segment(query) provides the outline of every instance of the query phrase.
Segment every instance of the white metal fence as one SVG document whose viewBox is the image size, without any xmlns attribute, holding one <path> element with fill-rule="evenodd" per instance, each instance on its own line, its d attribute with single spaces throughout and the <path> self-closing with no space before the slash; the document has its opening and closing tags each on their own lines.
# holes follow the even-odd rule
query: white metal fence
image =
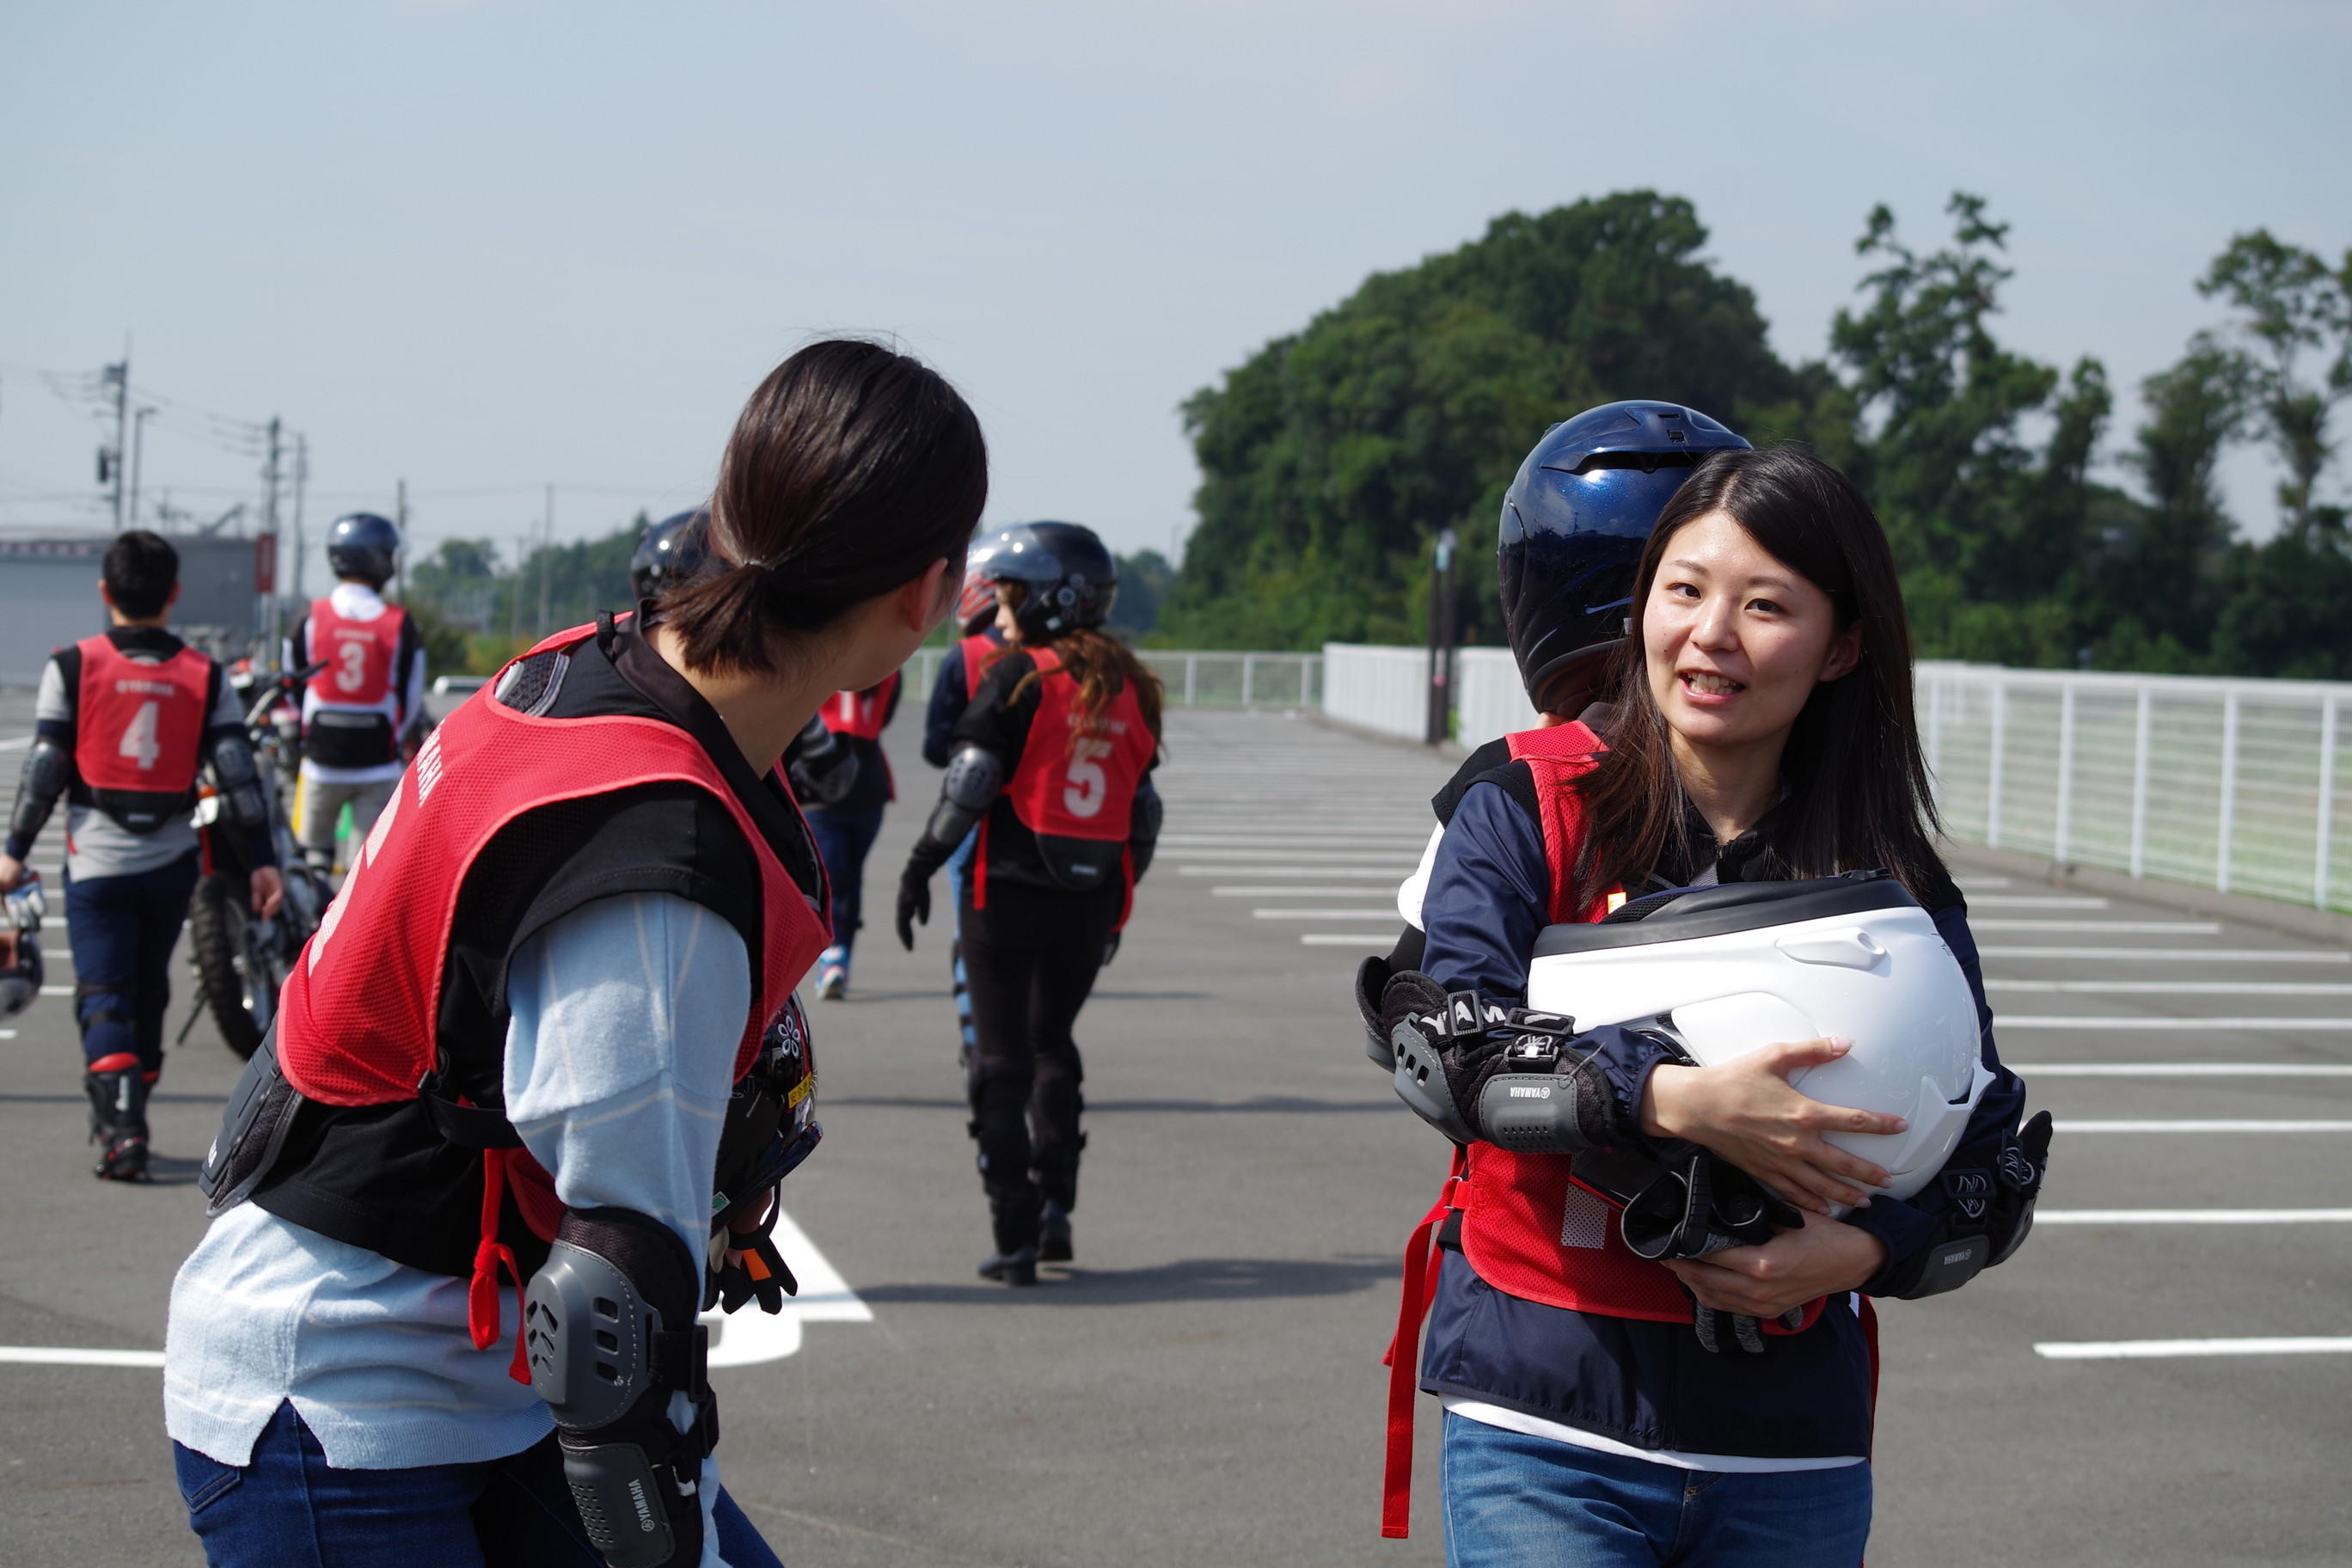
<svg viewBox="0 0 2352 1568">
<path fill-rule="evenodd" d="M 1454 736 L 1462 746 L 1473 749 L 1503 735 L 1533 728 L 1539 717 L 1526 693 L 1516 659 L 1507 648 L 1465 647 L 1457 650 L 1457 679 Z"/>
<path fill-rule="evenodd" d="M 1326 643 L 1322 654 L 1324 676 L 1322 711 L 1332 718 L 1381 733 L 1418 742 L 1425 737 L 1429 705 L 1429 658 L 1425 648 Z"/>
<path fill-rule="evenodd" d="M 1139 658 L 1162 679 L 1167 704 L 1172 707 L 1237 708 L 1313 708 L 1323 704 L 1322 656 L 1315 653 L 1144 648 L 1136 650 Z M 905 669 L 909 684 L 906 700 L 920 701 L 928 697 L 945 650 L 937 647 L 919 649 Z"/>
<path fill-rule="evenodd" d="M 1922 662 L 1917 668 L 1919 721 L 1948 832 L 1958 839 L 2108 869 L 2352 911 L 2352 868 L 2334 826 L 2341 813 L 2340 716 L 2352 697 L 2352 685 L 2042 671 Z"/>
</svg>

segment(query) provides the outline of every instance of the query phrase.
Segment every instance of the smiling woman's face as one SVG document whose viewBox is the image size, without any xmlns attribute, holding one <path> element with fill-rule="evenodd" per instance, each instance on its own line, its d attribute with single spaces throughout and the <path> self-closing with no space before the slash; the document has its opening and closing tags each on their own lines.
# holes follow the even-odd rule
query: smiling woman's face
<svg viewBox="0 0 2352 1568">
<path fill-rule="evenodd" d="M 1769 554 L 1725 511 L 1716 510 L 1682 525 L 1667 543 L 1643 609 L 1643 636 L 1649 687 L 1669 729 L 1683 746 L 1697 751 L 1782 742 L 1817 684 L 1850 672 L 1858 659 L 1859 626 L 1838 630 L 1832 602 L 1822 589 Z"/>
</svg>

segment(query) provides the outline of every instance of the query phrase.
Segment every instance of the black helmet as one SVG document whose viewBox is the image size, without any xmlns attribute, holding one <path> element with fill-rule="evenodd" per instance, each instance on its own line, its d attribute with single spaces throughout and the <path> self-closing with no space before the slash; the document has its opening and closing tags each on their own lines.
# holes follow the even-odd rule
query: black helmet
<svg viewBox="0 0 2352 1568">
<path fill-rule="evenodd" d="M 11 894 L 0 895 L 0 929 L 15 938 L 0 966 L 0 1021 L 4 1021 L 25 1010 L 38 994 L 45 977 L 37 933 L 46 907 L 40 883 L 33 880 Z"/>
<path fill-rule="evenodd" d="M 630 562 L 630 577 L 637 601 L 657 596 L 697 574 L 708 559 L 708 509 L 697 509 L 648 525 Z"/>
<path fill-rule="evenodd" d="M 1658 515 L 1699 460 L 1714 451 L 1748 448 L 1749 443 L 1704 414 L 1674 404 L 1626 400 L 1601 405 L 1549 428 L 1520 466 L 1502 507 L 1498 550 L 1499 585 L 1508 637 L 1531 700 L 1540 710 L 1564 674 L 1622 637 L 1637 562 Z"/>
<path fill-rule="evenodd" d="M 1028 591 L 1013 613 L 1025 640 L 1041 640 L 1072 628 L 1098 626 L 1106 619 L 1116 595 L 1117 567 L 1114 559 L 1091 529 L 1063 521 L 1038 521 L 1010 526 L 987 542 L 992 547 L 980 571 L 987 582 L 1020 582 Z"/>
<path fill-rule="evenodd" d="M 328 531 L 326 552 L 331 568 L 340 579 L 361 579 L 380 590 L 395 572 L 395 558 L 404 542 L 396 525 L 382 515 L 356 511 L 338 518 Z"/>
</svg>

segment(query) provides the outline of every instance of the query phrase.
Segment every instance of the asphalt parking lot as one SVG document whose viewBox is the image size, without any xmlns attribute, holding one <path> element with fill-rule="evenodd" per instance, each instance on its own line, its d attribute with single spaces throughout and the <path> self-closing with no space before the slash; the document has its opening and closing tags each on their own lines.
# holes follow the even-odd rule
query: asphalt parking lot
<svg viewBox="0 0 2352 1568">
<path fill-rule="evenodd" d="M 908 798 L 891 813 L 868 875 L 877 921 L 861 946 L 850 1000 L 816 1007 L 825 1146 L 786 1189 L 808 1292 L 784 1321 L 729 1325 L 719 1337 L 726 1482 L 795 1568 L 892 1564 L 1307 1564 L 1439 1563 L 1428 1402 L 1412 1542 L 1377 1539 L 1382 1368 L 1402 1239 L 1435 1192 L 1445 1153 L 1364 1061 L 1346 991 L 1356 956 L 1393 937 L 1392 889 L 1428 831 L 1424 800 L 1452 764 L 1276 713 L 1171 714 L 1167 837 L 1120 952 L 1081 1022 L 1092 1140 L 1077 1216 L 1078 1262 L 1034 1292 L 1010 1293 L 971 1277 L 987 1233 L 964 1129 L 941 929 L 904 955 L 878 920 L 936 776 L 913 758 L 914 702 L 889 738 Z M 2352 1557 L 2352 952 L 2248 926 L 2004 880 L 1960 859 L 2006 1056 L 2061 1122 L 2042 1227 L 2017 1259 L 1953 1297 L 1886 1310 L 1874 1563 L 2340 1563 Z M 54 994 L 1 1029 L 0 1428 L 7 1436 L 0 1563 L 187 1563 L 200 1560 L 173 1489 L 155 1370 L 169 1279 L 204 1225 L 192 1175 L 237 1066 L 202 1021 L 171 1061 L 153 1107 L 158 1181 L 131 1189 L 90 1179 L 69 998 Z M 30 698 L 0 692 L 1 800 L 12 795 Z M 66 931 L 51 924 L 52 984 L 70 986 Z M 34 858 L 55 872 L 58 826 Z"/>
</svg>

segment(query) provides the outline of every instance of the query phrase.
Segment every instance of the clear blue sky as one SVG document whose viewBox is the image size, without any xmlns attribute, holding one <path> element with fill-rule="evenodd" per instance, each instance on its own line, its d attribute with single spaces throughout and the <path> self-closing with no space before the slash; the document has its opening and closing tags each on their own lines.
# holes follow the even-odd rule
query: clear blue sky
<svg viewBox="0 0 2352 1568">
<path fill-rule="evenodd" d="M 1893 204 L 1912 240 L 1937 240 L 1952 189 L 1979 191 L 2015 229 L 2005 337 L 2048 361 L 2100 355 L 2126 397 L 2107 450 L 2127 440 L 2137 383 L 2217 315 L 2191 282 L 2232 232 L 2258 226 L 2335 257 L 2352 242 L 2352 7 L 2321 3 L 1629 5 L 1195 0 L 1181 4 L 77 4 L 12 6 L 0 36 L 0 523 L 88 522 L 97 425 L 19 367 L 93 371 L 134 334 L 134 383 L 177 400 L 150 428 L 145 486 L 215 510 L 255 491 L 253 458 L 219 450 L 194 409 L 288 421 L 312 443 L 311 521 L 389 498 L 404 475 L 422 538 L 523 532 L 552 479 L 563 535 L 689 504 L 707 485 L 734 410 L 765 369 L 813 332 L 890 332 L 956 380 L 980 410 L 994 452 L 993 520 L 1052 514 L 1093 522 L 1119 548 L 1167 547 L 1189 525 L 1194 475 L 1176 406 L 1191 392 L 1381 270 L 1474 238 L 1494 215 L 1645 184 L 1695 199 L 1721 267 L 1752 285 L 1784 355 L 1813 357 L 1861 272 L 1851 244 L 1874 202 Z M 2240 521 L 2267 532 L 2273 474 L 2254 453 L 2230 470 Z"/>
</svg>

